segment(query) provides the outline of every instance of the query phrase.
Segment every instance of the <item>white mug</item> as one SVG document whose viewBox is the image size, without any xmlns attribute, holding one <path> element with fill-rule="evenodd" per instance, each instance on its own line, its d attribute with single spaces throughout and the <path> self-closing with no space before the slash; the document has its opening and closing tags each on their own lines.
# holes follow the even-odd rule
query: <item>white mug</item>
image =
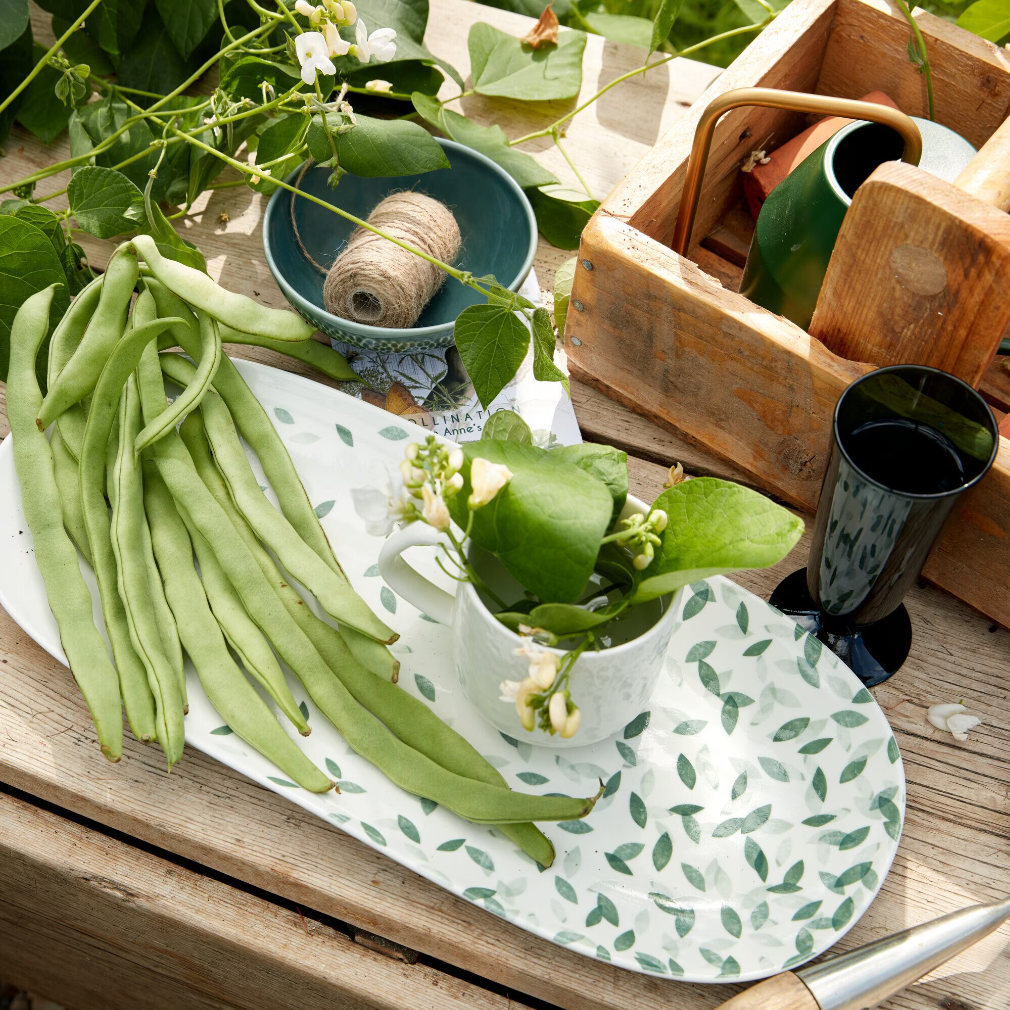
<svg viewBox="0 0 1010 1010">
<path fill-rule="evenodd" d="M 528 674 L 529 660 L 514 653 L 525 641 L 495 618 L 470 582 L 459 582 L 455 596 L 434 585 L 400 557 L 409 547 L 449 545 L 448 538 L 420 520 L 391 533 L 379 552 L 378 572 L 394 592 L 440 623 L 453 627 L 455 667 L 464 695 L 496 729 L 514 738 L 554 749 L 566 749 L 596 743 L 619 731 L 646 708 L 661 669 L 676 622 L 680 591 L 665 599 L 661 617 L 641 635 L 625 643 L 580 655 L 572 671 L 570 685 L 571 698 L 581 709 L 581 724 L 577 733 L 568 740 L 536 728 L 531 734 L 523 728 L 514 704 L 500 701 L 500 685 L 504 680 L 522 681 Z M 649 512 L 646 504 L 629 495 L 622 517 Z M 560 657 L 564 650 L 553 649 Z"/>
</svg>

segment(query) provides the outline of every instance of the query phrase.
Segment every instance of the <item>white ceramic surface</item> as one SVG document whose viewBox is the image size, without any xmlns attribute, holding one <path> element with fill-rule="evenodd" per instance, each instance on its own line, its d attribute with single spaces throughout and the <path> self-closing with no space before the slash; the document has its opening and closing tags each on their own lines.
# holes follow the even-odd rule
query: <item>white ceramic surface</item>
<svg viewBox="0 0 1010 1010">
<path fill-rule="evenodd" d="M 399 596 L 453 629 L 453 656 L 456 673 L 465 698 L 499 731 L 515 737 L 526 737 L 533 745 L 556 750 L 571 750 L 600 742 L 620 730 L 645 708 L 662 668 L 676 622 L 680 591 L 667 601 L 659 620 L 633 641 L 579 656 L 573 676 L 571 693 L 581 712 L 581 726 L 575 737 L 566 740 L 538 729 L 527 737 L 514 706 L 500 701 L 500 684 L 506 680 L 521 682 L 528 674 L 529 661 L 516 651 L 524 644 L 520 636 L 495 619 L 470 583 L 457 583 L 454 597 L 424 578 L 403 559 L 402 553 L 411 547 L 440 545 L 451 551 L 450 540 L 424 524 L 416 523 L 397 530 L 384 541 L 377 558 L 380 575 Z M 630 495 L 620 518 L 647 511 L 646 504 Z M 563 649 L 552 649 L 560 658 Z"/>
<path fill-rule="evenodd" d="M 295 786 L 221 724 L 189 665 L 186 741 L 444 887 L 546 939 L 632 970 L 702 982 L 761 978 L 815 956 L 836 942 L 869 906 L 892 862 L 904 817 L 905 785 L 901 760 L 885 716 L 851 673 L 817 642 L 762 601 L 723 578 L 696 583 L 684 591 L 665 665 L 647 705 L 613 738 L 561 754 L 530 746 L 528 737 L 495 733 L 461 695 L 451 659 L 451 632 L 400 599 L 379 579 L 376 561 L 381 541 L 366 535 L 350 504 L 350 487 L 381 482 L 417 429 L 376 408 L 308 380 L 241 360 L 237 365 L 277 424 L 333 545 L 356 588 L 402 636 L 394 649 L 402 663 L 401 683 L 471 741 L 516 789 L 590 796 L 602 778 L 607 792 L 585 821 L 543 826 L 558 850 L 554 866 L 543 871 L 491 828 L 471 825 L 431 803 L 404 793 L 351 751 L 306 699 L 313 734 L 298 743 L 341 784 L 340 794 L 312 795 Z M 64 659 L 23 518 L 9 438 L 0 448 L 0 602 L 24 630 L 59 660 Z M 417 565 L 426 576 L 439 580 L 435 566 L 422 556 Z M 107 774 L 129 774 L 128 760 Z M 297 699 L 306 698 L 299 684 L 291 682 Z"/>
</svg>

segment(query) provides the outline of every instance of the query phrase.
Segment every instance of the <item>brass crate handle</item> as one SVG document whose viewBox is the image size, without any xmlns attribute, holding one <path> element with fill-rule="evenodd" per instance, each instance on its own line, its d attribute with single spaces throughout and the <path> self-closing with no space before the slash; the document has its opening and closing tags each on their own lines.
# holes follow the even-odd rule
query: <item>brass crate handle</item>
<svg viewBox="0 0 1010 1010">
<path fill-rule="evenodd" d="M 719 96 L 710 103 L 699 120 L 688 165 L 672 243 L 673 251 L 686 256 L 697 211 L 703 177 L 717 120 L 726 112 L 744 106 L 758 106 L 871 121 L 891 127 L 903 138 L 904 148 L 901 161 L 918 166 L 922 151 L 922 139 L 919 129 L 911 118 L 896 109 L 867 102 L 766 88 L 743 88 L 729 91 Z"/>
</svg>

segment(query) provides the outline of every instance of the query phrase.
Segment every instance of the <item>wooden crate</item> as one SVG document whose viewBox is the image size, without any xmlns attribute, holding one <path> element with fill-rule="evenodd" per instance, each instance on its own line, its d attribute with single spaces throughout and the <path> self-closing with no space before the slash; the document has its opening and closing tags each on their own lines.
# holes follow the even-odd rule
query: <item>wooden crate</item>
<svg viewBox="0 0 1010 1010">
<path fill-rule="evenodd" d="M 796 325 L 735 293 L 753 226 L 743 208 L 739 167 L 754 150 L 775 147 L 807 125 L 801 116 L 772 109 L 744 108 L 725 115 L 716 129 L 688 259 L 669 249 L 697 117 L 716 95 L 735 88 L 759 86 L 856 98 L 875 89 L 888 93 L 909 114 L 926 116 L 925 81 L 907 58 L 908 26 L 896 7 L 883 0 L 794 0 L 610 195 L 583 233 L 564 340 L 573 374 L 655 421 L 676 427 L 746 469 L 761 486 L 802 508 L 815 509 L 830 447 L 831 419 L 836 400 L 848 384 L 874 366 L 840 358 Z M 972 493 L 931 552 L 924 575 L 1002 624 L 1010 627 L 1010 441 L 1003 437 L 994 469 Z M 931 58 L 937 119 L 980 147 L 1010 112 L 1010 53 L 941 19 L 920 12 L 917 17 Z"/>
</svg>

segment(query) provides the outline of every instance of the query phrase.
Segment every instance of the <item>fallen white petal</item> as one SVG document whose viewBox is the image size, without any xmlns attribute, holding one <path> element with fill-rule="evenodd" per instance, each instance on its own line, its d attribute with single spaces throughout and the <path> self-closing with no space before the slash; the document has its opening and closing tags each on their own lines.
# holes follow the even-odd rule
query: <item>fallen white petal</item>
<svg viewBox="0 0 1010 1010">
<path fill-rule="evenodd" d="M 964 705 L 952 703 L 932 705 L 927 712 L 927 718 L 931 725 L 940 730 L 944 731 L 948 730 L 948 721 L 951 716 L 965 713 L 967 710 Z"/>
<path fill-rule="evenodd" d="M 955 739 L 962 742 L 967 741 L 968 737 L 968 732 L 972 729 L 981 724 L 981 719 L 977 717 L 963 714 L 954 714 L 948 720 L 947 727 L 953 735 Z"/>
</svg>

